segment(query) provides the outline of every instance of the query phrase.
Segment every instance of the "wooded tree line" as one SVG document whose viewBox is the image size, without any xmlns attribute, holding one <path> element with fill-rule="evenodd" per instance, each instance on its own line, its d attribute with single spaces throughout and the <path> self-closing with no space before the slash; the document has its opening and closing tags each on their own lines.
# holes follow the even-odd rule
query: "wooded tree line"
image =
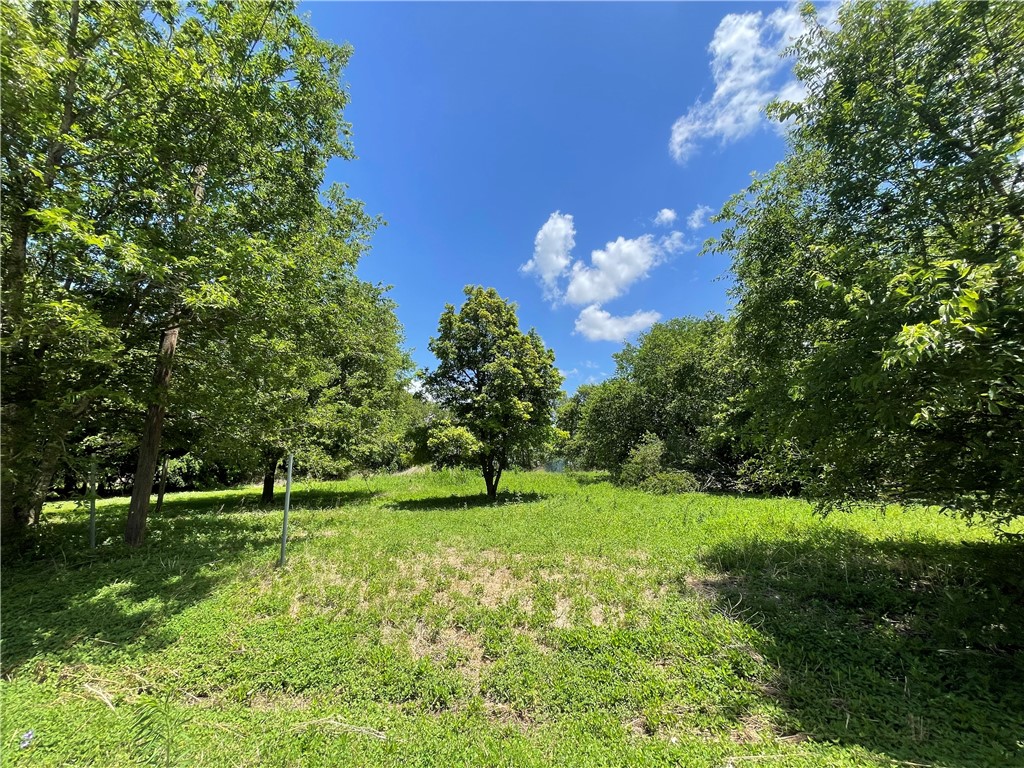
<svg viewBox="0 0 1024 768">
<path fill-rule="evenodd" d="M 792 123 L 787 158 L 729 202 L 718 217 L 726 229 L 705 251 L 732 256 L 735 308 L 730 318 L 682 319 L 657 326 L 617 356 L 618 373 L 604 384 L 582 388 L 560 411 L 560 424 L 572 434 L 567 451 L 579 464 L 620 472 L 651 455 L 652 440 L 661 441 L 664 466 L 692 473 L 698 484 L 766 490 L 799 489 L 829 507 L 855 500 L 928 503 L 1006 523 L 1024 511 L 1024 15 L 1012 3 L 890 2 L 844 4 L 834 27 L 826 28 L 807 10 L 809 32 L 795 44 L 796 71 L 805 92 L 803 101 L 770 106 L 773 116 Z"/>
<path fill-rule="evenodd" d="M 788 156 L 724 206 L 724 232 L 705 249 L 732 257 L 735 309 L 729 317 L 683 318 L 658 325 L 616 356 L 617 374 L 600 385 L 582 387 L 559 409 L 555 433 L 549 417 L 561 383 L 550 352 L 534 332 L 520 332 L 514 309 L 492 290 L 470 287 L 462 309 L 446 308 L 431 348 L 441 363 L 424 381 L 433 403 L 412 397 L 403 386 L 409 365 L 386 290 L 359 280 L 354 271 L 378 222 L 341 185 L 322 191 L 327 162 L 353 157 L 341 75 L 351 50 L 319 39 L 290 3 L 70 2 L 1 4 L 3 97 L 2 512 L 5 531 L 36 521 L 54 482 L 81 483 L 92 461 L 133 489 L 125 539 L 141 544 L 159 457 L 171 457 L 171 472 L 200 483 L 272 478 L 285 451 L 300 449 L 305 468 L 334 473 L 420 461 L 478 466 L 492 499 L 507 466 L 530 465 L 559 448 L 577 466 L 610 469 L 618 480 L 654 490 L 726 488 L 807 493 L 827 506 L 858 500 L 931 503 L 1005 523 L 1024 511 L 1024 16 L 1002 3 L 855 3 L 842 6 L 836 25 L 824 28 L 807 10 L 809 32 L 793 46 L 804 99 L 769 108 L 791 126 Z"/>
<path fill-rule="evenodd" d="M 247 3 L 70 1 L 2 4 L 2 67 L 4 103 L 2 169 L 3 329 L 3 525 L 7 531 L 38 520 L 44 500 L 59 473 L 80 482 L 94 458 L 108 471 L 131 459 L 132 499 L 125 532 L 128 544 L 142 543 L 158 457 L 168 455 L 237 472 L 272 471 L 286 450 L 302 447 L 303 460 L 340 468 L 395 451 L 393 415 L 407 361 L 400 349 L 401 331 L 384 289 L 358 280 L 354 270 L 378 222 L 341 185 L 321 190 L 328 161 L 353 158 L 342 73 L 351 49 L 320 40 L 290 2 Z"/>
</svg>

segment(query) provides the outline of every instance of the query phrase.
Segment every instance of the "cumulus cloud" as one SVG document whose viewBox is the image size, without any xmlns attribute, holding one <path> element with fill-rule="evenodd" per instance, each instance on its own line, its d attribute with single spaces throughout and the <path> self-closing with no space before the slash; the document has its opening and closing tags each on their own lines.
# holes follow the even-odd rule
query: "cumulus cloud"
<svg viewBox="0 0 1024 768">
<path fill-rule="evenodd" d="M 622 341 L 648 328 L 659 320 L 661 316 L 657 311 L 639 311 L 627 316 L 615 316 L 595 305 L 591 305 L 584 308 L 580 313 L 575 324 L 575 330 L 589 340 L 596 341 Z"/>
<path fill-rule="evenodd" d="M 672 125 L 669 149 L 676 161 L 683 163 L 694 153 L 703 140 L 716 137 L 724 144 L 751 134 L 761 123 L 763 107 L 777 98 L 792 100 L 802 98 L 802 86 L 792 77 L 788 60 L 781 54 L 805 29 L 798 1 L 792 3 L 765 16 L 761 11 L 726 15 L 718 25 L 709 48 L 715 89 L 709 101 L 696 103 Z"/>
<path fill-rule="evenodd" d="M 704 226 L 707 216 L 713 210 L 710 206 L 704 205 L 700 205 L 691 212 L 687 218 L 687 224 L 690 229 L 698 229 Z"/>
<path fill-rule="evenodd" d="M 578 305 L 604 302 L 622 294 L 635 282 L 647 276 L 650 270 L 660 262 L 665 254 L 664 248 L 649 234 L 632 239 L 620 238 L 606 244 L 604 249 L 592 251 L 590 266 L 577 261 L 572 265 L 569 276 L 569 282 L 565 292 L 565 299 L 568 303 Z"/>
<path fill-rule="evenodd" d="M 655 224 L 662 226 L 669 226 L 673 224 L 677 218 L 677 213 L 673 209 L 663 208 L 657 214 L 654 220 Z"/>
<path fill-rule="evenodd" d="M 557 299 L 559 295 L 558 278 L 565 274 L 571 262 L 571 252 L 575 244 L 575 230 L 572 215 L 563 214 L 557 211 L 552 214 L 536 234 L 533 257 L 521 267 L 522 272 L 535 274 L 540 278 L 546 299 Z"/>
<path fill-rule="evenodd" d="M 691 250 L 697 247 L 696 243 L 692 243 L 685 240 L 682 232 L 678 231 L 672 231 L 671 233 L 660 238 L 659 245 L 663 252 L 667 254 L 673 254 L 688 250 Z"/>
</svg>

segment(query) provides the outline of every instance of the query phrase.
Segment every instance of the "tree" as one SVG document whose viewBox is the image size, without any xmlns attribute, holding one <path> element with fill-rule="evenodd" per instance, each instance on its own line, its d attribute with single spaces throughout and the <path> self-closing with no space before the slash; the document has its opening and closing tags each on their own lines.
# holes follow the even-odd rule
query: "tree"
<svg viewBox="0 0 1024 768">
<path fill-rule="evenodd" d="M 685 470 L 699 476 L 704 483 L 726 487 L 735 480 L 741 458 L 734 428 L 728 420 L 732 398 L 741 391 L 744 374 L 736 363 L 732 324 L 715 314 L 705 318 L 680 318 L 657 324 L 639 338 L 636 344 L 627 344 L 615 356 L 618 368 L 614 377 L 600 384 L 582 387 L 559 411 L 559 427 L 569 432 L 568 455 L 584 467 L 609 470 L 616 479 L 631 452 L 647 438 L 657 439 L 666 467 Z"/>
<path fill-rule="evenodd" d="M 316 269 L 325 281 L 355 261 L 373 225 L 339 188 L 324 201 L 320 189 L 328 160 L 352 157 L 348 126 L 342 116 L 348 95 L 339 78 L 351 50 L 319 39 L 290 2 L 238 4 L 224 2 L 111 4 L 73 1 L 69 4 L 3 4 L 3 190 L 4 522 L 22 523 L 37 516 L 71 433 L 99 407 L 131 404 L 145 413 L 138 440 L 138 460 L 125 537 L 130 544 L 141 544 L 168 406 L 174 396 L 172 376 L 186 349 L 200 350 L 229 337 L 225 328 L 267 326 L 278 317 L 273 305 L 297 272 Z M 347 246 L 328 253 L 337 263 L 297 259 L 298 239 L 313 221 Z M 275 354 L 279 333 L 259 355 Z"/>
<path fill-rule="evenodd" d="M 453 305 L 447 305 L 440 318 L 438 336 L 431 339 L 429 347 L 439 361 L 438 367 L 425 377 L 425 387 L 438 406 L 451 414 L 453 422 L 443 438 L 446 447 L 456 446 L 482 471 L 488 497 L 495 499 L 502 472 L 508 467 L 513 453 L 522 447 L 543 445 L 551 433 L 554 406 L 560 394 L 561 376 L 555 368 L 553 351 L 546 348 L 534 329 L 525 334 L 520 331 L 515 306 L 500 297 L 494 289 L 468 285 L 464 291 L 467 298 L 458 313 Z"/>
<path fill-rule="evenodd" d="M 829 505 L 851 498 L 931 503 L 1004 522 L 1024 512 L 1024 168 L 1024 18 L 1009 3 L 895 3 L 843 5 L 834 31 L 810 22 L 810 32 L 796 44 L 797 72 L 807 91 L 803 102 L 774 105 L 773 114 L 793 121 L 791 148 L 786 160 L 724 209 L 723 218 L 732 222 L 715 249 L 732 253 L 737 280 L 737 331 L 755 382 L 746 400 L 769 453 L 789 463 L 814 496 Z"/>
</svg>

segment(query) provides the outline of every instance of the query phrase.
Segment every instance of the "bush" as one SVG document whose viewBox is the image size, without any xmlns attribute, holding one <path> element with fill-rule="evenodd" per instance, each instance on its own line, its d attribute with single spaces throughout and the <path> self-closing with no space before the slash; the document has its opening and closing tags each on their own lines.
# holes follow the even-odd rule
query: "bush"
<svg viewBox="0 0 1024 768">
<path fill-rule="evenodd" d="M 645 433 L 639 443 L 630 450 L 618 473 L 618 480 L 619 484 L 630 487 L 640 487 L 645 481 L 661 472 L 663 458 L 665 454 L 665 446 L 662 440 L 652 433 Z"/>
<path fill-rule="evenodd" d="M 684 471 L 668 471 L 657 473 L 647 478 L 640 483 L 639 488 L 645 492 L 657 494 L 675 494 L 696 492 L 699 488 L 699 483 L 692 473 Z"/>
</svg>

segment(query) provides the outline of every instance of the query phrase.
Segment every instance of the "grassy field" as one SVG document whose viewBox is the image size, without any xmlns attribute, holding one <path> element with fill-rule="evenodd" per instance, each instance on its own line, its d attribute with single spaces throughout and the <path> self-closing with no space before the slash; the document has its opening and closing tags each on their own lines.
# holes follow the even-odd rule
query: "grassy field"
<svg viewBox="0 0 1024 768">
<path fill-rule="evenodd" d="M 6 765 L 127 765 L 142 761 L 183 766 L 598 766 L 1001 766 L 1024 765 L 1024 581 L 1021 547 L 996 541 L 988 531 L 923 510 L 857 513 L 820 519 L 802 501 L 694 494 L 664 498 L 620 490 L 596 477 L 524 473 L 508 475 L 498 505 L 486 504 L 480 479 L 463 473 L 425 473 L 326 484 L 300 484 L 294 494 L 289 563 L 276 568 L 282 506 L 261 510 L 256 489 L 170 496 L 140 552 L 119 544 L 126 500 L 100 502 L 98 551 L 87 550 L 86 513 L 69 505 L 50 507 L 46 528 L 20 551 L 4 553 L 2 602 L 2 761 Z"/>
</svg>

